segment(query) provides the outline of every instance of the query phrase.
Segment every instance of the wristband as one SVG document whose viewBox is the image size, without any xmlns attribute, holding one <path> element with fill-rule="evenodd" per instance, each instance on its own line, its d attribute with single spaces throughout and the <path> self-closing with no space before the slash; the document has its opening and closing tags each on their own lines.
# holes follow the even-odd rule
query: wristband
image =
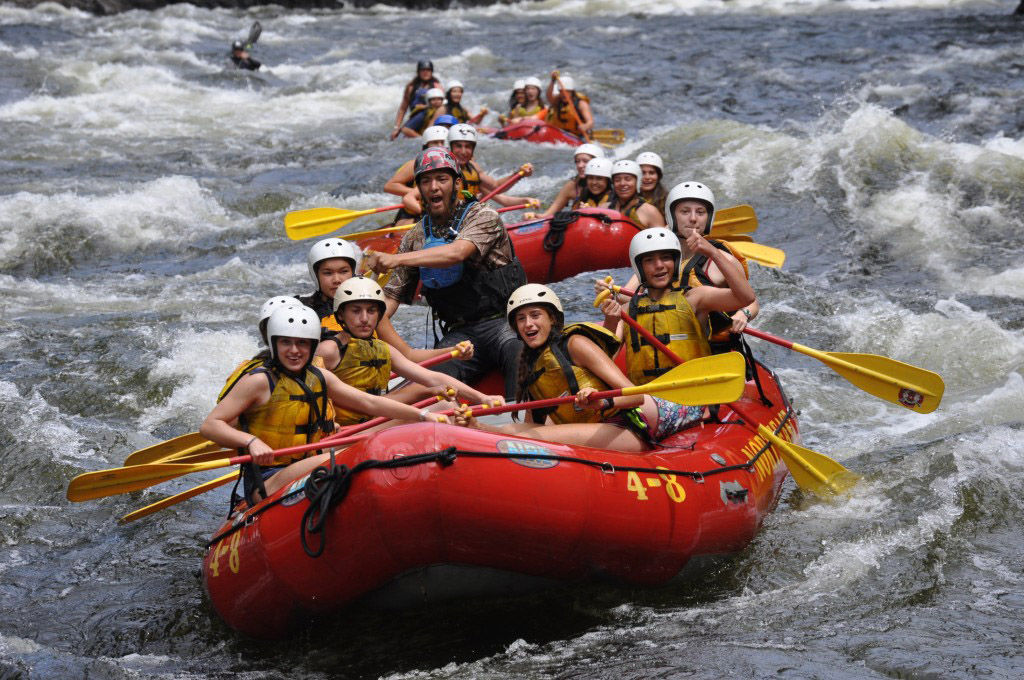
<svg viewBox="0 0 1024 680">
<path fill-rule="evenodd" d="M 742 311 L 746 316 L 748 320 L 752 319 L 752 314 L 747 308 L 743 308 L 739 311 Z"/>
<path fill-rule="evenodd" d="M 419 419 L 422 423 L 422 421 L 426 421 L 429 410 L 425 408 L 419 412 Z"/>
<path fill-rule="evenodd" d="M 258 439 L 258 436 L 253 436 L 247 443 L 244 448 L 244 450 L 248 452 L 250 447 L 252 443 Z"/>
<path fill-rule="evenodd" d="M 614 408 L 614 399 L 609 397 L 605 397 L 603 401 L 605 405 L 601 410 L 608 410 Z"/>
</svg>

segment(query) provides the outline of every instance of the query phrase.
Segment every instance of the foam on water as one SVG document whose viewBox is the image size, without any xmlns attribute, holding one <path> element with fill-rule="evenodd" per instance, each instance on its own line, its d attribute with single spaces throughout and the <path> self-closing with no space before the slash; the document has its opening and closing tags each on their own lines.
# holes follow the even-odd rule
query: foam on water
<svg viewBox="0 0 1024 680">
<path fill-rule="evenodd" d="M 528 14 L 566 16 L 619 16 L 627 14 L 657 15 L 685 15 L 744 14 L 794 15 L 857 11 L 870 11 L 907 9 L 936 10 L 957 7 L 1000 8 L 1001 4 L 993 0 L 888 0 L 882 3 L 875 0 L 729 0 L 629 0 L 625 2 L 610 0 L 544 0 L 540 2 L 520 3 L 499 10 L 493 7 L 482 10 L 473 9 L 474 13 L 482 11 L 491 14 L 513 11 Z"/>
<path fill-rule="evenodd" d="M 57 461 L 69 456 L 78 459 L 90 458 L 96 451 L 87 444 L 82 434 L 82 424 L 75 419 L 66 417 L 46 401 L 38 391 L 25 394 L 12 382 L 0 381 L 0 411 L 3 415 L 3 430 L 11 436 L 10 441 L 32 441 L 34 449 L 47 451 L 49 456 Z"/>
</svg>

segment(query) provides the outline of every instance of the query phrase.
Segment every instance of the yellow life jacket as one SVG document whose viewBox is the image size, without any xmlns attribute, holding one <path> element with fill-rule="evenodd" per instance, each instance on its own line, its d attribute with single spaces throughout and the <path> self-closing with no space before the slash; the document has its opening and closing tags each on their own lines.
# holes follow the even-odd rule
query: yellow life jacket
<svg viewBox="0 0 1024 680">
<path fill-rule="evenodd" d="M 525 386 L 530 399 L 545 399 L 576 394 L 581 388 L 591 387 L 600 391 L 609 389 L 608 385 L 588 370 L 572 364 L 567 341 L 574 335 L 580 334 L 596 343 L 609 357 L 614 358 L 622 343 L 614 333 L 597 324 L 585 322 L 569 325 L 563 329 L 560 337 L 547 345 L 534 362 L 532 370 L 526 379 Z M 615 414 L 618 410 L 608 410 L 601 412 L 591 409 L 576 410 L 573 403 L 532 410 L 535 423 L 542 423 L 548 415 L 555 424 L 570 423 L 597 423 Z"/>
<path fill-rule="evenodd" d="M 322 336 L 328 336 L 324 331 L 327 331 L 331 333 L 338 333 L 344 330 L 333 313 L 321 318 L 321 322 Z"/>
<path fill-rule="evenodd" d="M 696 256 L 687 261 L 683 267 L 683 277 L 688 287 L 695 287 L 703 285 L 714 285 L 707 274 L 709 259 L 704 256 Z M 725 343 L 731 340 L 732 315 L 736 310 L 732 312 L 713 312 L 709 314 L 709 341 L 713 343 Z M 726 241 L 708 239 L 712 245 L 731 254 L 741 263 L 745 277 L 749 280 L 749 271 L 748 260 L 735 249 Z"/>
<path fill-rule="evenodd" d="M 400 172 L 405 168 L 413 165 L 415 161 L 413 160 L 409 160 L 402 164 L 393 174 L 393 176 L 398 174 Z M 413 179 L 403 184 L 410 188 L 415 188 L 415 176 Z"/>
<path fill-rule="evenodd" d="M 583 136 L 581 129 L 569 106 L 559 99 L 558 103 L 548 108 L 546 118 L 547 123 L 577 136 Z M 579 92 L 574 92 L 572 96 L 573 104 L 578 115 L 580 115 L 580 122 L 582 122 L 582 114 L 579 114 L 579 102 L 584 101 L 589 103 L 589 96 Z"/>
<path fill-rule="evenodd" d="M 656 302 L 652 301 L 647 294 L 638 292 L 630 301 L 628 313 L 642 327 L 650 332 L 684 361 L 710 355 L 711 351 L 707 338 L 707 331 L 699 321 L 685 295 L 685 289 L 670 289 Z M 635 330 L 630 327 L 626 358 L 627 376 L 634 385 L 643 385 L 674 368 L 675 364 Z"/>
<path fill-rule="evenodd" d="M 635 194 L 627 207 L 619 207 L 619 201 L 617 196 L 613 193 L 607 206 L 608 209 L 618 211 L 639 226 L 644 226 L 640 218 L 638 212 L 641 206 L 649 203 L 639 193 Z"/>
<path fill-rule="evenodd" d="M 477 166 L 471 161 L 464 165 L 462 169 L 463 183 L 463 189 L 471 194 L 474 198 L 479 196 L 481 191 L 480 176 Z"/>
<path fill-rule="evenodd" d="M 534 106 L 528 108 L 524 105 L 517 105 L 513 107 L 510 113 L 510 117 L 515 117 L 522 118 L 536 116 L 544 111 L 544 107 L 539 103 Z"/>
<path fill-rule="evenodd" d="M 238 365 L 225 381 L 225 384 L 217 398 L 217 403 L 223 400 L 239 380 L 253 371 L 253 370 L 264 366 L 269 358 L 269 350 L 263 350 L 260 354 L 253 358 L 242 362 Z M 321 356 L 314 356 L 312 365 L 321 369 L 326 368 Z"/>
<path fill-rule="evenodd" d="M 578 201 L 574 208 L 583 207 L 601 207 L 603 203 L 605 205 L 610 201 L 611 195 L 611 191 L 609 190 L 597 197 L 592 196 L 586 200 L 582 201 Z"/>
<path fill-rule="evenodd" d="M 303 382 L 268 367 L 254 368 L 251 373 L 264 373 L 270 382 L 271 396 L 267 403 L 249 409 L 239 417 L 239 429 L 257 436 L 270 447 L 276 449 L 317 442 L 325 435 L 334 431 L 334 409 L 327 395 L 326 382 L 320 369 L 311 365 L 306 369 Z M 275 458 L 273 466 L 285 466 L 314 452 Z"/>
<path fill-rule="evenodd" d="M 363 392 L 380 396 L 387 392 L 391 369 L 390 348 L 386 343 L 374 337 L 365 340 L 352 337 L 345 345 L 340 337 L 335 336 L 324 340 L 336 342 L 341 356 L 339 364 L 331 371 L 343 382 Z M 358 424 L 370 419 L 369 415 L 354 411 L 336 407 L 334 419 L 340 425 Z"/>
</svg>

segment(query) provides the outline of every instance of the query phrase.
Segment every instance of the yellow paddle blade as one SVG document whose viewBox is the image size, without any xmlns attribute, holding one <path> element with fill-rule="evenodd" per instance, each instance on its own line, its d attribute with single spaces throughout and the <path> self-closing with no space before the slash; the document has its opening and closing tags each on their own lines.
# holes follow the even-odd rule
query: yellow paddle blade
<svg viewBox="0 0 1024 680">
<path fill-rule="evenodd" d="M 592 139 L 605 147 L 612 147 L 620 145 L 625 139 L 625 132 L 620 129 L 596 129 L 592 131 Z"/>
<path fill-rule="evenodd" d="M 403 225 L 347 234 L 337 236 L 344 240 L 360 240 L 393 233 L 398 233 L 407 231 L 416 225 L 414 224 Z"/>
<path fill-rule="evenodd" d="M 783 440 L 762 424 L 758 428 L 760 435 L 769 440 L 783 459 L 790 473 L 799 487 L 819 495 L 839 494 L 854 486 L 862 477 L 850 471 L 834 460 L 822 454 Z"/>
<path fill-rule="evenodd" d="M 301 240 L 329 234 L 343 227 L 357 218 L 376 213 L 376 209 L 357 211 L 346 210 L 334 208 L 315 208 L 290 212 L 285 215 L 285 227 L 287 236 L 292 240 Z"/>
<path fill-rule="evenodd" d="M 137 520 L 216 488 L 232 482 L 238 478 L 238 471 L 233 471 L 229 473 L 188 490 L 174 495 L 125 515 L 118 521 L 123 524 Z"/>
<path fill-rule="evenodd" d="M 729 243 L 736 251 L 748 259 L 763 266 L 778 268 L 782 266 L 786 258 L 785 252 L 780 249 L 751 242 L 744 240 L 736 240 L 729 238 Z"/>
<path fill-rule="evenodd" d="M 883 356 L 857 353 L 821 352 L 794 343 L 792 349 L 819 359 L 857 387 L 877 397 L 919 413 L 930 413 L 936 410 L 944 393 L 944 381 L 939 374 Z"/>
<path fill-rule="evenodd" d="M 96 471 L 77 476 L 70 482 L 67 492 L 67 499 L 75 503 L 140 490 L 186 474 L 225 467 L 233 465 L 227 457 L 219 460 L 192 464 L 154 463 Z"/>
<path fill-rule="evenodd" d="M 134 452 L 125 459 L 124 466 L 129 466 L 157 462 L 165 462 L 173 458 L 179 458 L 221 449 L 222 447 L 208 440 L 197 432 L 180 436 L 140 450 Z"/>
<path fill-rule="evenodd" d="M 693 359 L 679 366 L 653 381 L 644 385 L 622 389 L 623 396 L 649 393 L 670 401 L 684 405 L 701 405 L 727 403 L 735 401 L 741 397 L 745 387 L 745 363 L 742 355 L 736 352 L 728 353 Z"/>
<path fill-rule="evenodd" d="M 710 238 L 724 239 L 727 235 L 749 233 L 756 231 L 758 224 L 756 215 L 752 207 L 747 204 L 733 207 L 721 209 L 715 213 L 710 234 Z"/>
</svg>

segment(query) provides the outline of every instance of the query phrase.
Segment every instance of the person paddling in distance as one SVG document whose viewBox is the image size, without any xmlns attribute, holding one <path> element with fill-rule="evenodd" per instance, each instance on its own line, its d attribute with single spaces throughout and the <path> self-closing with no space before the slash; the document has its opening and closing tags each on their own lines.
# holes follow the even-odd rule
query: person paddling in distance
<svg viewBox="0 0 1024 680">
<path fill-rule="evenodd" d="M 524 80 L 524 87 L 525 101 L 516 104 L 511 110 L 509 115 L 508 124 L 514 124 L 528 120 L 542 120 L 546 118 L 547 110 L 541 99 L 541 83 L 539 79 L 532 76 Z"/>
<path fill-rule="evenodd" d="M 252 504 L 271 494 L 325 462 L 330 454 L 292 456 L 275 458 L 273 450 L 318 441 L 335 430 L 333 405 L 368 414 L 407 421 L 447 422 L 445 417 L 389 399 L 365 393 L 343 383 L 334 375 L 312 365 L 313 356 L 320 339 L 319 319 L 314 311 L 304 306 L 285 306 L 277 309 L 268 320 L 271 359 L 267 366 L 255 369 L 243 377 L 213 409 L 200 427 L 200 434 L 214 442 L 252 456 L 255 466 L 243 466 L 244 499 Z"/>
<path fill-rule="evenodd" d="M 499 426 L 485 426 L 476 422 L 467 405 L 456 410 L 455 424 L 560 443 L 631 452 L 644 451 L 654 447 L 661 440 L 699 421 L 704 413 L 704 406 L 685 407 L 650 395 L 619 396 L 613 399 L 593 400 L 589 397 L 595 392 L 634 386 L 613 361 L 622 341 L 610 331 L 594 323 L 578 323 L 565 326 L 562 305 L 553 290 L 539 284 L 529 284 L 517 290 L 508 301 L 508 322 L 524 343 L 517 383 L 516 401 L 539 400 L 574 394 L 576 402 L 526 412 L 526 422 Z"/>
<path fill-rule="evenodd" d="M 390 137 L 393 141 L 402 130 L 403 126 L 402 122 L 405 116 L 406 111 L 410 111 L 410 119 L 427 109 L 428 104 L 426 95 L 428 91 L 434 88 L 441 88 L 441 82 L 433 74 L 434 68 L 431 60 L 422 60 L 417 63 L 417 74 L 404 88 L 402 101 L 396 116 L 395 124 Z M 426 126 L 421 123 L 420 129 Z M 418 136 L 418 131 L 417 133 L 409 136 Z"/>
<path fill-rule="evenodd" d="M 573 158 L 576 174 L 572 179 L 567 180 L 549 206 L 540 216 L 533 213 L 524 213 L 524 219 L 532 219 L 536 217 L 544 218 L 552 216 L 567 206 L 575 205 L 580 201 L 580 197 L 586 186 L 585 171 L 587 164 L 595 158 L 605 158 L 605 154 L 602 148 L 595 144 L 587 143 L 573 149 Z"/>
<path fill-rule="evenodd" d="M 457 160 L 462 173 L 462 188 L 471 198 L 478 198 L 482 193 L 489 192 L 506 180 L 497 180 L 483 170 L 474 159 L 474 154 L 477 143 L 478 133 L 472 125 L 460 124 L 452 127 L 448 133 L 448 145 L 452 156 Z M 492 199 L 505 207 L 527 203 L 539 205 L 539 201 L 532 197 L 509 196 L 505 194 L 497 194 Z M 403 206 L 410 213 L 421 203 L 421 194 L 415 189 L 403 197 Z M 527 163 L 522 166 L 523 176 L 530 176 L 533 171 L 532 164 Z"/>
<path fill-rule="evenodd" d="M 509 114 L 500 114 L 498 118 L 500 124 L 504 125 L 508 124 L 510 118 L 513 114 L 517 107 L 522 107 L 525 103 L 525 79 L 514 80 L 513 90 L 509 97 L 508 104 Z"/>
<path fill-rule="evenodd" d="M 566 131 L 578 137 L 585 138 L 594 126 L 594 120 L 588 96 L 576 90 L 574 80 L 568 76 L 561 76 L 557 70 L 551 73 L 551 79 L 547 87 L 546 96 L 550 104 L 546 118 L 548 124 Z M 564 92 L 558 87 L 556 79 L 560 79 Z"/>
<path fill-rule="evenodd" d="M 382 395 L 406 403 L 413 403 L 431 395 L 443 396 L 454 400 L 458 396 L 474 403 L 503 404 L 505 400 L 499 396 L 488 396 L 450 376 L 422 367 L 405 357 L 387 343 L 373 336 L 386 308 L 386 301 L 381 285 L 365 277 L 353 277 L 339 286 L 335 299 L 335 316 L 343 331 L 322 341 L 316 351 L 316 355 L 322 358 L 326 367 L 344 383 L 369 394 Z M 343 426 L 361 423 L 369 419 L 368 415 L 336 406 L 334 421 Z M 387 394 L 392 370 L 399 376 L 417 384 L 418 389 L 403 389 Z"/>
<path fill-rule="evenodd" d="M 613 194 L 607 206 L 609 209 L 618 211 L 642 228 L 648 228 L 658 226 L 664 226 L 665 222 L 659 210 L 645 200 L 640 193 L 642 174 L 639 164 L 630 160 L 619 160 L 614 163 L 612 169 L 612 176 Z"/>
<path fill-rule="evenodd" d="M 418 112 L 412 115 L 401 128 L 401 133 L 408 137 L 419 137 L 425 129 L 431 125 L 431 123 L 443 108 L 444 96 L 444 92 L 439 88 L 432 88 L 425 93 L 427 103 L 426 107 Z"/>
<path fill-rule="evenodd" d="M 422 283 L 422 293 L 444 333 L 434 347 L 445 347 L 470 339 L 475 346 L 475 355 L 467 360 L 442 364 L 437 370 L 470 384 L 494 368 L 500 368 L 506 377 L 506 395 L 512 392 L 521 344 L 504 321 L 504 305 L 510 293 L 527 281 L 499 213 L 479 202 L 467 200 L 461 191 L 463 179 L 459 164 L 447 150 L 432 148 L 421 152 L 416 164 L 417 189 L 423 196 L 424 218 L 405 234 L 396 254 L 367 252 L 365 262 L 370 270 L 380 273 L 392 270 L 392 276 L 383 290 L 387 300 L 386 317 L 391 318 L 400 303 L 411 304 L 418 284 Z M 396 334 L 386 318 L 378 326 L 379 336 L 388 343 Z"/>
<path fill-rule="evenodd" d="M 449 85 L 445 97 L 446 97 L 443 105 L 431 120 L 431 125 L 438 125 L 437 121 L 441 116 L 450 115 L 454 117 L 458 123 L 463 123 L 478 124 L 488 112 L 489 110 L 486 106 L 482 107 L 476 115 L 471 117 L 468 112 L 464 109 L 461 103 L 464 93 L 464 87 L 461 81 L 453 80 Z"/>
<path fill-rule="evenodd" d="M 642 152 L 635 158 L 642 172 L 640 194 L 645 200 L 656 208 L 662 215 L 662 219 L 665 220 L 664 205 L 668 193 L 662 184 L 664 173 L 664 165 L 661 156 L 653 152 Z"/>
<path fill-rule="evenodd" d="M 415 159 L 411 159 L 402 165 L 388 181 L 384 187 L 385 191 L 402 198 L 407 194 L 415 190 L 415 184 L 414 167 Z M 440 125 L 434 125 L 424 130 L 422 149 L 446 145 L 449 129 Z M 398 210 L 390 226 L 398 226 L 413 223 L 418 220 L 421 212 L 417 201 L 416 205 L 404 206 Z"/>
<path fill-rule="evenodd" d="M 341 283 L 355 275 L 361 260 L 361 254 L 357 246 L 340 238 L 334 237 L 316 242 L 310 249 L 307 255 L 307 265 L 308 271 L 316 287 L 315 291 L 309 295 L 295 296 L 301 303 L 314 310 L 321 320 L 324 336 L 341 330 L 334 319 L 333 301 L 336 290 Z"/>
<path fill-rule="evenodd" d="M 241 40 L 235 40 L 232 44 L 229 59 L 236 69 L 243 70 L 257 71 L 262 67 L 262 63 L 252 58 L 245 45 Z"/>
<path fill-rule="evenodd" d="M 641 326 L 663 341 L 674 353 L 685 361 L 711 355 L 708 338 L 709 314 L 746 306 L 755 300 L 754 292 L 737 262 L 727 259 L 723 252 L 713 246 L 697 231 L 688 229 L 686 248 L 697 255 L 706 256 L 717 264 L 726 280 L 727 287 L 701 286 L 695 288 L 679 284 L 682 248 L 676 235 L 666 228 L 658 227 L 638 232 L 631 241 L 629 252 L 630 262 L 639 285 L 629 304 L 628 314 Z M 626 329 L 621 319 L 621 305 L 612 295 L 602 303 L 601 310 L 605 316 L 605 326 L 622 339 L 628 331 L 626 347 L 627 375 L 634 384 L 644 385 L 673 369 L 674 363 L 634 329 Z"/>
<path fill-rule="evenodd" d="M 606 158 L 594 158 L 588 162 L 584 171 L 586 185 L 577 202 L 573 205 L 573 209 L 581 207 L 587 207 L 606 208 L 611 198 L 612 193 L 611 184 L 611 176 L 613 164 L 611 160 Z"/>
</svg>

